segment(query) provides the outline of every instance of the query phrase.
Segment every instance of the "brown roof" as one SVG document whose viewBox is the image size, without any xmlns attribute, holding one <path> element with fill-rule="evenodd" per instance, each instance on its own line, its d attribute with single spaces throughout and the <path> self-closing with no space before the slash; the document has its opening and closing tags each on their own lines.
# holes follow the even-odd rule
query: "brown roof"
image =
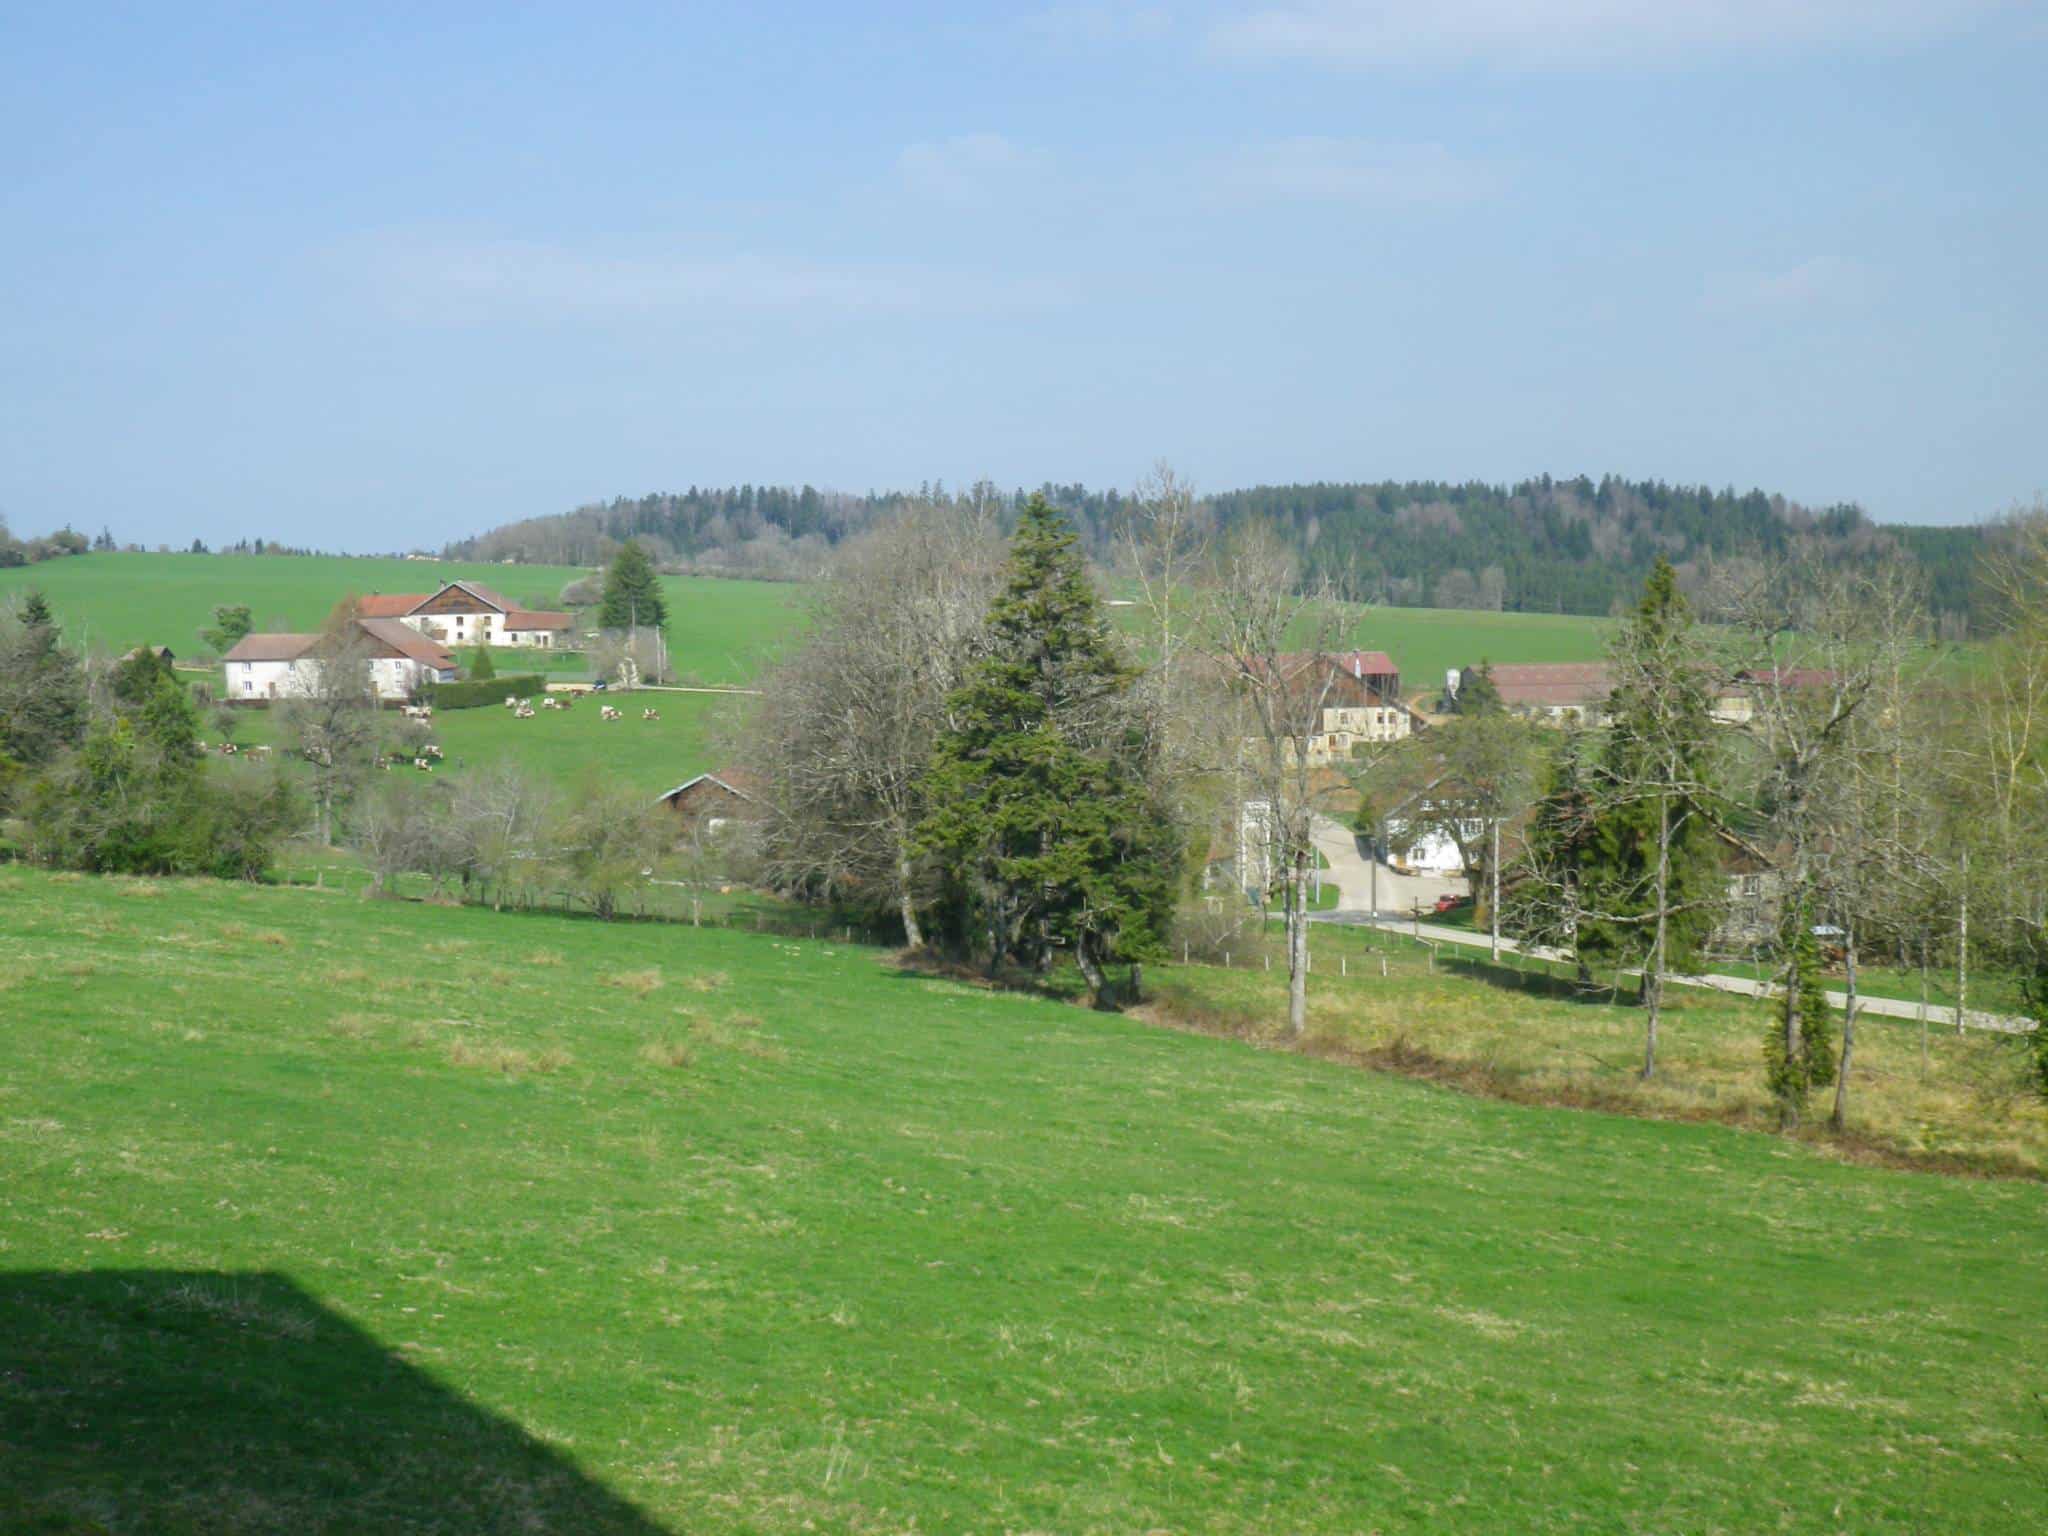
<svg viewBox="0 0 2048 1536">
<path fill-rule="evenodd" d="M 743 799 L 757 799 L 762 787 L 757 775 L 745 768 L 734 768 L 715 773 L 701 773 L 696 775 L 657 797 L 658 802 L 672 803 L 687 792 L 707 784 L 723 789 Z"/>
<path fill-rule="evenodd" d="M 1549 707 L 1582 707 L 1603 702 L 1613 691 L 1612 669 L 1605 663 L 1585 663 L 1492 665 L 1489 672 L 1504 704 Z M 1466 668 L 1467 676 L 1475 672 L 1475 668 Z"/>
<path fill-rule="evenodd" d="M 570 628 L 573 622 L 570 614 L 563 612 L 538 610 L 510 609 L 505 612 L 502 627 L 513 630 L 562 630 Z"/>
<path fill-rule="evenodd" d="M 457 665 L 446 649 L 400 620 L 388 618 L 363 618 L 358 621 L 365 632 L 406 658 L 438 670 L 451 670 Z"/>
<path fill-rule="evenodd" d="M 265 662 L 294 661 L 306 654 L 321 638 L 316 634 L 272 633 L 252 633 L 242 637 L 223 659 L 230 662 Z"/>
<path fill-rule="evenodd" d="M 370 594 L 359 597 L 357 603 L 359 615 L 364 618 L 395 618 L 408 614 L 426 598 L 427 594 L 412 593 L 408 594 Z"/>
<path fill-rule="evenodd" d="M 457 580 L 446 585 L 457 587 L 502 612 L 507 613 L 512 612 L 515 606 L 511 600 L 489 587 L 477 582 L 466 580 Z"/>
<path fill-rule="evenodd" d="M 1331 658 L 1341 670 L 1348 672 L 1355 677 L 1371 676 L 1377 674 L 1398 674 L 1398 669 L 1390 656 L 1382 651 L 1350 651 L 1336 654 Z"/>
</svg>

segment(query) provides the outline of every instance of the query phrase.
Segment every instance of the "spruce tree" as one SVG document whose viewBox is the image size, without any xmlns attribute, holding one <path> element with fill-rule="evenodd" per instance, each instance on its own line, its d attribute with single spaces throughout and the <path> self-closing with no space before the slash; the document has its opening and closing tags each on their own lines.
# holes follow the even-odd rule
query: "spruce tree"
<svg viewBox="0 0 2048 1536">
<path fill-rule="evenodd" d="M 664 630 L 667 622 L 667 608 L 658 575 L 651 560 L 635 541 L 629 540 L 622 544 L 607 571 L 598 616 L 598 627 L 607 630 L 653 629 Z"/>
<path fill-rule="evenodd" d="M 1802 902 L 1787 907 L 1783 940 L 1789 960 L 1790 976 L 1775 1017 L 1763 1034 L 1768 1086 L 1786 1112 L 1787 1123 L 1794 1123 L 1813 1089 L 1827 1086 L 1835 1080 L 1837 1062 L 1834 1030 L 1809 908 Z M 1796 1055 L 1787 1051 L 1788 1036 L 1797 1038 Z"/>
<path fill-rule="evenodd" d="M 492 680 L 496 675 L 494 663 L 489 648 L 480 644 L 475 650 L 469 668 L 469 680 L 474 681 Z"/>
<path fill-rule="evenodd" d="M 1114 1006 L 1115 995 L 1102 966 L 1119 960 L 1136 966 L 1160 951 L 1177 887 L 1180 847 L 1171 821 L 1148 784 L 1148 738 L 1127 703 L 1136 674 L 1117 653 L 1069 525 L 1038 496 L 1027 504 L 1013 541 L 1008 580 L 989 610 L 990 653 L 947 700 L 951 727 L 940 736 L 926 787 L 930 811 L 919 838 L 940 863 L 948 884 L 944 915 L 953 940 L 983 946 L 992 972 L 1009 959 L 1048 965 L 1055 946 L 1070 946 L 1099 1006 Z"/>
<path fill-rule="evenodd" d="M 1470 717 L 1503 713 L 1505 706 L 1492 673 L 1490 662 L 1483 657 L 1479 666 L 1463 679 L 1454 701 L 1454 713 Z"/>
<path fill-rule="evenodd" d="M 1603 962 L 1642 968 L 1641 1000 L 1649 1010 L 1644 1076 L 1653 1075 L 1664 976 L 1696 967 L 1723 903 L 1714 691 L 1698 652 L 1692 617 L 1671 565 L 1659 558 L 1636 609 L 1617 634 L 1610 652 L 1617 680 L 1608 708 L 1610 726 L 1591 780 L 1592 810 L 1579 863 L 1580 908 L 1577 948 L 1582 965 Z"/>
</svg>

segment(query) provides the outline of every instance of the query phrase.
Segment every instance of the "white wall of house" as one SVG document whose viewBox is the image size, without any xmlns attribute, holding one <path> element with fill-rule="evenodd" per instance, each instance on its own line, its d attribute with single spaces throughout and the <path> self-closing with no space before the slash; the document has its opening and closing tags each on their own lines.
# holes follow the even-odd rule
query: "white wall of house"
<svg viewBox="0 0 2048 1536">
<path fill-rule="evenodd" d="M 403 615 L 400 620 L 417 631 L 430 635 L 447 644 L 471 645 L 480 644 L 509 647 L 551 647 L 556 643 L 554 630 L 513 629 L 505 627 L 503 615 L 492 612 L 466 614 Z"/>
<path fill-rule="evenodd" d="M 1389 819 L 1385 829 L 1386 846 L 1392 862 L 1413 872 L 1441 875 L 1457 875 L 1467 873 L 1458 842 L 1442 827 L 1415 828 L 1397 819 Z M 1484 830 L 1483 822 L 1467 821 L 1460 826 L 1468 841 L 1476 841 Z"/>
<path fill-rule="evenodd" d="M 311 692 L 317 678 L 316 665 L 310 661 L 302 659 L 289 661 L 252 661 L 230 662 L 226 664 L 226 693 L 230 699 L 288 698 L 302 696 Z"/>
<path fill-rule="evenodd" d="M 230 699 L 285 699 L 310 695 L 318 685 L 318 663 L 308 657 L 292 661 L 227 662 L 226 693 Z M 404 700 L 412 694 L 416 685 L 424 681 L 453 680 L 453 672 L 437 675 L 432 669 L 408 658 L 374 658 L 370 664 L 372 679 L 379 700 Z"/>
</svg>

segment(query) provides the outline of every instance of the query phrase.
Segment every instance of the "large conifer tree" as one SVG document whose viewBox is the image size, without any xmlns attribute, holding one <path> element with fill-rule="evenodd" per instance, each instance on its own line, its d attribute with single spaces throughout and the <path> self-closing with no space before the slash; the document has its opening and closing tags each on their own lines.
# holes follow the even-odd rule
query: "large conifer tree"
<svg viewBox="0 0 2048 1536">
<path fill-rule="evenodd" d="M 668 615 L 658 575 L 651 560 L 635 541 L 629 540 L 622 544 L 607 571 L 598 618 L 598 627 L 605 630 L 665 629 Z"/>
<path fill-rule="evenodd" d="M 950 935 L 985 947 L 992 970 L 1009 960 L 1048 964 L 1055 946 L 1070 946 L 1099 1006 L 1116 1001 L 1102 966 L 1121 960 L 1136 965 L 1159 951 L 1175 893 L 1179 841 L 1149 782 L 1148 746 L 1127 698 L 1137 674 L 1117 653 L 1069 525 L 1040 498 L 1032 498 L 1014 537 L 1008 580 L 989 611 L 990 652 L 947 701 L 950 726 L 939 738 L 927 787 L 930 810 L 921 838 L 946 871 Z"/>
<path fill-rule="evenodd" d="M 1644 595 L 1610 646 L 1617 684 L 1609 704 L 1610 725 L 1591 783 L 1592 814 L 1581 848 L 1577 950 L 1582 964 L 1605 962 L 1642 967 L 1642 1000 L 1651 1009 L 1643 1076 L 1653 1074 L 1663 977 L 1695 966 L 1724 906 L 1713 680 L 1699 652 L 1692 615 L 1672 567 L 1660 558 L 1645 584 Z"/>
</svg>

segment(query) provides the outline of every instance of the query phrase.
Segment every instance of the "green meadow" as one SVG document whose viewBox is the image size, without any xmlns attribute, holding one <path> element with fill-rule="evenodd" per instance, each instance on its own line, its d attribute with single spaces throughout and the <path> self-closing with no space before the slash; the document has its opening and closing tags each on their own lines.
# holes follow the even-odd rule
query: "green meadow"
<svg viewBox="0 0 2048 1536">
<path fill-rule="evenodd" d="M 444 753 L 436 772 L 461 774 L 490 764 L 510 763 L 569 787 L 594 774 L 619 778 L 657 795 L 696 774 L 729 766 L 719 744 L 726 734 L 721 727 L 751 703 L 745 695 L 647 691 L 614 696 L 626 718 L 611 722 L 601 721 L 597 699 L 580 700 L 568 711 L 539 710 L 533 719 L 520 720 L 502 706 L 436 711 L 431 739 Z M 283 712 L 253 709 L 234 712 L 234 740 L 241 745 L 287 745 Z M 221 760 L 216 767 L 225 774 L 247 770 L 241 761 Z M 652 707 L 660 714 L 657 721 L 642 720 L 642 710 Z M 218 737 L 209 723 L 208 739 Z"/>
<path fill-rule="evenodd" d="M 453 1531 L 2038 1532 L 2048 1501 L 2048 1187 L 1860 1168 L 1781 1139 L 1727 1128 L 1536 1108 L 897 969 L 877 951 L 728 931 L 360 900 L 311 890 L 0 873 L 0 1529 L 53 1532 Z"/>
<path fill-rule="evenodd" d="M 433 590 L 446 580 L 477 579 L 521 603 L 557 608 L 564 584 L 591 573 L 580 569 L 376 558 L 102 553 L 0 571 L 0 597 L 33 586 L 45 591 L 71 642 L 114 654 L 140 644 L 166 644 L 183 657 L 202 648 L 195 632 L 209 625 L 216 605 L 247 604 L 259 629 L 314 630 L 345 595 Z M 711 685 L 745 683 L 801 621 L 801 589 L 784 584 L 670 576 L 664 580 L 671 607 L 670 644 L 678 674 L 686 681 Z M 499 651 L 500 662 L 527 654 Z"/>
</svg>

